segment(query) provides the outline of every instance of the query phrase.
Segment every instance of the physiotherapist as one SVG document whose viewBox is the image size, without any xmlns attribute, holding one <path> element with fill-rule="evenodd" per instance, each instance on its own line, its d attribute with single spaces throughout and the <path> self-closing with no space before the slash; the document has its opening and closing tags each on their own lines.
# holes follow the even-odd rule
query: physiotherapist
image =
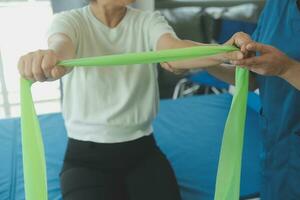
<svg viewBox="0 0 300 200">
<path fill-rule="evenodd" d="M 259 88 L 262 105 L 261 116 L 261 131 L 263 139 L 264 153 L 262 156 L 262 181 L 261 200 L 300 200 L 300 0 L 268 0 L 259 21 L 257 29 L 251 38 L 257 42 L 246 42 L 242 46 L 242 51 L 252 51 L 257 52 L 259 56 L 246 59 L 239 62 L 234 62 L 234 64 L 245 66 L 252 71 L 255 78 L 254 86 Z"/>
<path fill-rule="evenodd" d="M 263 141 L 264 152 L 261 156 L 262 162 L 262 177 L 261 200 L 300 200 L 300 0 L 267 0 L 265 7 L 258 23 L 258 26 L 251 39 L 247 34 L 237 32 L 227 44 L 239 46 L 244 54 L 244 60 L 232 62 L 232 64 L 244 66 L 252 72 L 250 76 L 250 89 L 254 90 L 259 89 L 262 104 L 262 108 L 260 114 L 260 130 L 262 135 Z M 234 84 L 234 73 L 235 69 L 230 69 L 221 65 L 207 68 L 208 72 L 224 81 Z M 165 63 L 163 67 L 174 72 L 181 68 L 172 68 L 171 64 Z"/>
</svg>

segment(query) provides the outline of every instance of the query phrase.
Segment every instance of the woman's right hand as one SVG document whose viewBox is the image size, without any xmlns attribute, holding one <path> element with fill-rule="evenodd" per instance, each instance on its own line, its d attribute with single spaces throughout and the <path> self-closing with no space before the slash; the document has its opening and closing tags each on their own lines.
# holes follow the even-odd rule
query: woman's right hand
<svg viewBox="0 0 300 200">
<path fill-rule="evenodd" d="M 19 59 L 18 66 L 19 72 L 23 78 L 27 79 L 27 80 L 44 82 L 45 81 L 55 80 L 59 79 L 70 71 L 70 70 L 65 67 L 55 65 L 57 64 L 59 60 L 57 54 L 53 51 L 55 50 L 37 50 L 37 51 L 29 53 L 23 56 Z"/>
</svg>

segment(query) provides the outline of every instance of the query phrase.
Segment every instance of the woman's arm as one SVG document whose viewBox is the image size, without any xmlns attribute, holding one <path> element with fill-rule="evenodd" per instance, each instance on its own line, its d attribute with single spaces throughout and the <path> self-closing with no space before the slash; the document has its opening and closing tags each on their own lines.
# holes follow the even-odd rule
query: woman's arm
<svg viewBox="0 0 300 200">
<path fill-rule="evenodd" d="M 211 56 L 206 58 L 192 59 L 181 61 L 172 62 L 168 62 L 169 67 L 173 68 L 174 69 L 184 69 L 201 68 L 219 65 L 225 61 L 234 60 L 238 60 L 243 59 L 243 55 L 240 51 L 236 51 L 234 52 L 226 53 L 214 56 Z M 157 50 L 161 50 L 179 48 L 193 47 L 194 46 L 205 45 L 203 44 L 187 40 L 181 40 L 176 38 L 171 34 L 164 34 L 159 40 L 157 46 Z"/>
<path fill-rule="evenodd" d="M 48 40 L 48 45 L 49 49 L 45 50 L 38 50 L 27 54 L 23 56 L 19 59 L 18 68 L 21 76 L 29 80 L 36 81 L 51 81 L 56 80 L 60 78 L 71 71 L 73 68 L 66 68 L 61 66 L 57 66 L 58 61 L 66 59 L 72 59 L 75 55 L 75 48 L 70 38 L 64 34 L 59 33 L 51 36 Z"/>
<path fill-rule="evenodd" d="M 206 58 L 202 58 L 184 61 L 164 63 L 162 63 L 162 66 L 169 71 L 173 72 L 179 69 L 201 68 L 205 69 L 211 74 L 217 78 L 226 82 L 233 85 L 235 84 L 235 68 L 231 67 L 230 68 L 223 65 L 224 61 L 233 60 L 238 60 L 243 59 L 245 53 L 247 57 L 247 51 L 243 52 L 236 51 L 236 52 L 222 54 L 217 56 L 213 56 Z M 158 43 L 157 49 L 159 50 L 177 48 L 191 47 L 193 46 L 206 45 L 204 44 L 186 40 L 182 40 L 175 38 L 170 34 L 164 34 L 160 39 Z M 251 40 L 250 36 L 244 33 L 240 32 L 233 35 L 225 44 L 230 45 L 235 45 L 239 47 L 246 43 L 247 43 Z M 250 79 L 250 84 L 249 88 L 254 91 L 257 87 L 254 75 L 251 72 Z"/>
<path fill-rule="evenodd" d="M 235 85 L 235 68 L 226 66 L 227 65 L 222 65 L 218 66 L 210 67 L 206 68 L 207 72 L 219 79 L 232 85 Z M 253 91 L 257 89 L 258 87 L 255 77 L 256 76 L 252 73 L 250 73 L 249 80 L 249 90 Z"/>
<path fill-rule="evenodd" d="M 49 37 L 48 42 L 48 48 L 52 50 L 59 56 L 59 60 L 62 60 L 71 59 L 75 57 L 75 48 L 70 38 L 66 35 L 62 33 L 57 33 L 59 34 L 55 34 Z"/>
</svg>

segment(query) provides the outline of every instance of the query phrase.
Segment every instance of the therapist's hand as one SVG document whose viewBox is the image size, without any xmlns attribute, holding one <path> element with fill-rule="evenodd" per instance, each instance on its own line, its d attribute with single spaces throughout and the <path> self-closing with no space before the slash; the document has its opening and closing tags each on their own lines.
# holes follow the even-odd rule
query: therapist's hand
<svg viewBox="0 0 300 200">
<path fill-rule="evenodd" d="M 283 77 L 290 68 L 295 65 L 296 60 L 295 62 L 294 60 L 289 58 L 289 57 L 279 50 L 271 46 L 262 44 L 255 42 L 250 42 L 250 43 L 242 45 L 242 47 L 241 48 L 243 52 L 259 52 L 261 56 L 258 56 L 252 57 L 237 61 L 232 61 L 232 64 L 242 66 L 247 68 L 251 71 L 261 75 L 270 76 L 276 76 Z"/>
</svg>

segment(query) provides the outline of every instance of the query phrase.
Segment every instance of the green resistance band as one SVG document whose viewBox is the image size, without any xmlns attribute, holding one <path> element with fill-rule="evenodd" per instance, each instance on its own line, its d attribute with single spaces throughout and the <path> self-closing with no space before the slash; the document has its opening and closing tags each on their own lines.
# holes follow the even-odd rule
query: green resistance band
<svg viewBox="0 0 300 200">
<path fill-rule="evenodd" d="M 248 85 L 248 71 L 237 67 L 236 74 L 236 85 L 237 89 L 234 95 L 230 112 L 226 124 L 221 151 L 215 196 L 215 200 L 239 200 L 239 194 L 241 158 L 246 110 L 246 101 Z M 21 95 L 21 118 L 22 140 L 24 180 L 26 200 L 48 200 L 47 189 L 47 181 L 44 149 L 41 132 L 38 119 L 34 107 L 31 91 L 31 82 L 22 78 L 20 81 Z M 57 64 L 68 67 L 85 66 L 97 66 L 101 67 L 116 66 L 136 64 L 142 64 L 166 62 L 189 59 L 214 55 L 239 50 L 235 47 L 231 46 L 210 45 L 208 46 L 203 46 L 150 52 L 136 53 L 77 59 L 63 61 Z"/>
<path fill-rule="evenodd" d="M 215 200 L 238 200 L 240 197 L 240 181 L 242 157 L 243 147 L 244 131 L 246 116 L 248 90 L 249 78 L 249 70 L 242 68 L 237 68 L 235 78 L 236 86 L 236 90 L 232 102 L 225 126 L 219 161 L 217 176 L 215 195 Z"/>
</svg>

